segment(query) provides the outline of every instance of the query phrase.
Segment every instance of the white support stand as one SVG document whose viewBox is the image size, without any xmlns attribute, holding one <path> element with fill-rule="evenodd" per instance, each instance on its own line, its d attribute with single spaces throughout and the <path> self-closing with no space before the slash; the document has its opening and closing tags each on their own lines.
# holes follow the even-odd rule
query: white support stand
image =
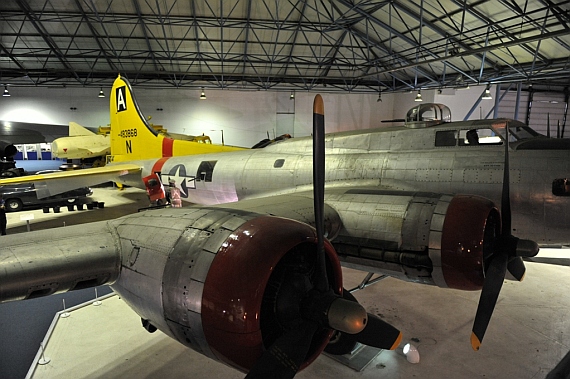
<svg viewBox="0 0 570 379">
<path fill-rule="evenodd" d="M 22 221 L 26 221 L 27 231 L 28 232 L 32 231 L 31 230 L 30 224 L 30 220 L 33 220 L 34 218 L 34 214 L 32 213 L 28 213 L 30 214 L 24 214 L 20 215 L 20 220 Z"/>
<path fill-rule="evenodd" d="M 100 301 L 96 299 L 98 299 L 97 288 L 95 288 L 95 301 L 91 304 L 95 306 L 99 306 L 103 303 Z"/>
<path fill-rule="evenodd" d="M 51 360 L 51 359 L 45 356 L 44 352 L 44 348 L 43 343 L 40 344 L 41 352 L 41 357 L 38 361 L 39 366 L 40 365 L 44 365 L 48 364 Z"/>
<path fill-rule="evenodd" d="M 68 318 L 70 315 L 70 313 L 66 311 L 65 299 L 61 299 L 63 300 L 63 313 L 60 314 L 60 318 Z"/>
</svg>

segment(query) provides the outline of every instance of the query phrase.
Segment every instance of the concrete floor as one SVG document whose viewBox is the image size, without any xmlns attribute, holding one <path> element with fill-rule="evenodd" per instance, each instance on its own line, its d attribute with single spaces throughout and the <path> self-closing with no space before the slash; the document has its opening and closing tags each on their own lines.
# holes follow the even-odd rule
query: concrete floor
<svg viewBox="0 0 570 379">
<path fill-rule="evenodd" d="M 301 378 L 457 378 L 544 378 L 570 348 L 570 320 L 566 315 L 570 302 L 568 294 L 570 273 L 567 268 L 532 263 L 528 265 L 528 278 L 522 283 L 506 283 L 480 352 L 472 352 L 469 342 L 470 330 L 479 293 L 466 293 L 406 283 L 393 279 L 388 279 L 355 294 L 368 310 L 381 315 L 404 332 L 404 343 L 414 338 L 421 358 L 420 363 L 415 365 L 407 362 L 400 349 L 393 351 L 383 351 L 360 373 L 341 365 L 327 356 L 320 356 L 315 363 L 296 377 Z M 210 378 L 243 378 L 243 374 L 195 353 L 159 332 L 150 335 L 142 328 L 138 316 L 123 303 L 118 296 L 112 296 L 97 307 L 90 304 L 71 313 L 70 317 L 58 321 L 55 331 L 46 347 L 45 355 L 52 360 L 46 365 L 38 365 L 32 378 L 177 378 L 181 377 Z M 357 284 L 362 277 L 361 273 L 351 270 L 344 270 L 346 284 Z"/>
<path fill-rule="evenodd" d="M 27 231 L 26 221 L 21 218 L 29 218 L 28 215 L 34 217 L 30 222 L 30 227 L 31 231 L 66 226 L 68 226 L 109 219 L 117 218 L 127 214 L 137 212 L 138 208 L 149 206 L 148 198 L 145 192 L 139 189 L 133 188 L 127 188 L 120 191 L 115 187 L 109 186 L 102 187 L 93 187 L 93 195 L 77 200 L 82 203 L 87 203 L 95 201 L 106 203 L 103 209 L 86 210 L 78 211 L 68 211 L 66 207 L 61 207 L 61 214 L 54 214 L 52 208 L 49 213 L 43 213 L 42 207 L 27 208 L 19 212 L 7 213 L 7 233 L 11 234 L 25 232 Z"/>
<path fill-rule="evenodd" d="M 502 378 L 544 378 L 570 349 L 570 319 L 567 315 L 570 304 L 570 271 L 567 267 L 527 262 L 527 275 L 523 283 L 505 282 L 495 311 L 480 351 L 473 353 L 469 341 L 471 328 L 480 293 L 447 290 L 404 282 L 389 278 L 354 294 L 370 312 L 376 313 L 403 331 L 405 343 L 414 339 L 421 356 L 421 362 L 415 365 L 408 363 L 401 350 L 381 352 L 362 372 L 357 372 L 340 364 L 326 356 L 320 356 L 313 365 L 297 375 L 298 378 Z M 115 295 L 97 307 L 89 305 L 72 312 L 70 318 L 60 319 L 46 347 L 46 354 L 51 360 L 48 364 L 35 367 L 34 378 L 173 378 L 177 377 L 214 378 L 243 378 L 243 374 L 191 351 L 160 333 L 149 334 L 141 327 L 140 319 Z M 110 188 L 96 190 L 94 196 L 97 201 L 106 201 L 104 210 L 65 212 L 58 215 L 45 215 L 38 210 L 31 228 L 62 226 L 84 221 L 88 218 L 114 218 L 146 205 L 145 193 L 132 189 L 120 192 Z M 344 268 L 346 288 L 354 287 L 363 279 L 364 273 Z M 10 228 L 14 231 L 26 227 L 16 213 L 8 215 Z M 568 259 L 567 252 L 542 250 L 540 254 L 561 253 Z"/>
</svg>

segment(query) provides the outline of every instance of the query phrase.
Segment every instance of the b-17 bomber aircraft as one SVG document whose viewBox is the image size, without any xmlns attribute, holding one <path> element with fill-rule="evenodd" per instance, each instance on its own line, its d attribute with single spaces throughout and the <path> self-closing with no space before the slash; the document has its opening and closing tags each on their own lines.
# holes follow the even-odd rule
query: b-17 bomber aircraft
<svg viewBox="0 0 570 379">
<path fill-rule="evenodd" d="M 522 257 L 535 256 L 539 245 L 568 245 L 569 189 L 568 184 L 570 150 L 567 141 L 544 138 L 520 122 L 504 119 L 445 123 L 446 107 L 428 104 L 410 111 L 406 126 L 323 135 L 324 108 L 321 96 L 315 97 L 313 138 L 294 138 L 259 149 L 128 162 L 128 170 L 114 179 L 144 189 L 143 180 L 151 175 L 175 179 L 184 199 L 195 206 L 149 211 L 93 224 L 3 237 L 0 253 L 0 301 L 21 300 L 107 283 L 140 315 L 148 331 L 157 329 L 206 356 L 248 373 L 248 378 L 290 377 L 313 361 L 328 345 L 333 332 L 349 351 L 358 342 L 388 349 L 397 347 L 402 336 L 397 328 L 366 312 L 342 286 L 341 266 L 390 275 L 403 280 L 462 290 L 482 290 L 470 340 L 474 350 L 479 349 L 505 277 L 522 281 L 525 271 Z M 47 194 L 58 189 L 45 174 L 41 179 Z"/>
</svg>

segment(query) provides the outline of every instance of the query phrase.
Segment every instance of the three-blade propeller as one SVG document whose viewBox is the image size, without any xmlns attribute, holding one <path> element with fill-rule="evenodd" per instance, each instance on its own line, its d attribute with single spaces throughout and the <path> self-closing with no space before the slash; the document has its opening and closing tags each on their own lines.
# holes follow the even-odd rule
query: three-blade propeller
<svg viewBox="0 0 570 379">
<path fill-rule="evenodd" d="M 511 235 L 511 215 L 509 165 L 509 124 L 506 125 L 503 183 L 501 202 L 501 233 L 491 246 L 491 256 L 484 262 L 485 278 L 472 330 L 471 341 L 473 350 L 479 350 L 482 341 L 498 298 L 507 270 L 520 282 L 524 277 L 525 267 L 521 257 L 534 257 L 538 252 L 538 246 L 534 241 L 519 239 Z"/>
<path fill-rule="evenodd" d="M 316 95 L 313 106 L 313 175 L 315 226 L 317 239 L 316 248 L 316 260 L 312 277 L 305 276 L 301 269 L 288 271 L 286 284 L 295 289 L 295 300 L 287 303 L 287 308 L 297 308 L 299 316 L 288 322 L 285 330 L 262 355 L 248 373 L 246 379 L 269 378 L 293 378 L 309 354 L 314 338 L 318 335 L 322 336 L 322 331 L 333 329 L 342 333 L 354 335 L 357 340 L 369 345 L 385 348 L 396 348 L 401 339 L 401 333 L 395 328 L 373 315 L 367 313 L 363 307 L 352 297 L 347 299 L 333 290 L 327 273 L 324 230 L 324 199 L 325 165 L 324 112 L 322 96 Z"/>
</svg>

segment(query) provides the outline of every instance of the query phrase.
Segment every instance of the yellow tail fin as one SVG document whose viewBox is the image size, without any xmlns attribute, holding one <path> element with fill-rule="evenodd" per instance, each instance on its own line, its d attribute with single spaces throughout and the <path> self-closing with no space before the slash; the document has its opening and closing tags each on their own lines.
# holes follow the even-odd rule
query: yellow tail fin
<svg viewBox="0 0 570 379">
<path fill-rule="evenodd" d="M 239 150 L 244 148 L 230 146 L 209 144 L 191 141 L 177 140 L 166 137 L 152 128 L 142 114 L 132 93 L 132 89 L 128 81 L 119 75 L 113 85 L 110 98 L 111 145 L 111 154 L 107 161 L 128 161 L 158 158 Z"/>
</svg>

